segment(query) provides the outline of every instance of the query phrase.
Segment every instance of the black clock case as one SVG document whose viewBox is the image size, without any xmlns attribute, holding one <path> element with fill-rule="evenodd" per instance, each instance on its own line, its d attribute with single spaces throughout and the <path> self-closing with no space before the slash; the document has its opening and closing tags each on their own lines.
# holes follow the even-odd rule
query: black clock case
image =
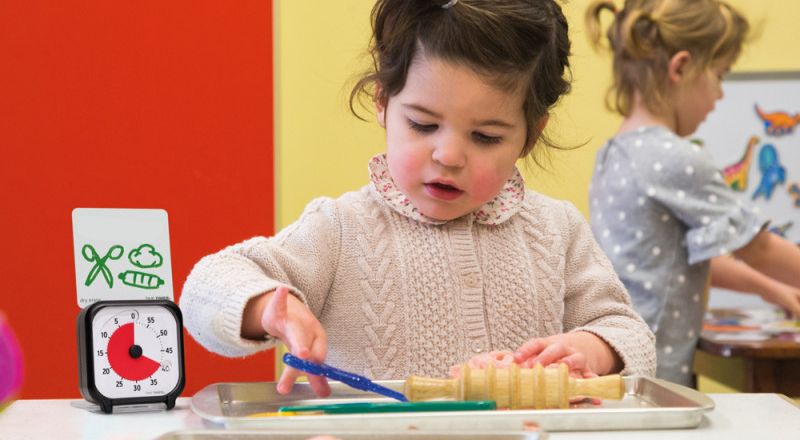
<svg viewBox="0 0 800 440">
<path fill-rule="evenodd" d="M 112 414 L 114 406 L 158 403 L 162 402 L 166 404 L 167 410 L 173 408 L 177 398 L 183 390 L 185 385 L 185 371 L 184 366 L 182 313 L 175 303 L 165 300 L 110 300 L 96 302 L 81 310 L 77 322 L 77 330 L 79 354 L 78 358 L 79 362 L 80 388 L 81 395 L 89 402 L 97 404 L 104 413 Z M 179 381 L 175 388 L 164 396 L 150 396 L 131 398 L 108 398 L 97 390 L 93 373 L 94 365 L 92 353 L 93 341 L 92 334 L 89 330 L 95 314 L 104 307 L 111 306 L 137 306 L 153 305 L 163 306 L 169 310 L 174 316 L 178 325 L 179 357 L 180 368 Z"/>
</svg>

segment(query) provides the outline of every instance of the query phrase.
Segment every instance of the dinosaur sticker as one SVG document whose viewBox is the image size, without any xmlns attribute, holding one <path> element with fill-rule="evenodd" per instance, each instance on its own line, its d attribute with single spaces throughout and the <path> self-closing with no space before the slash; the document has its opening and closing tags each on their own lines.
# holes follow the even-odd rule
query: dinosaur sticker
<svg viewBox="0 0 800 440">
<path fill-rule="evenodd" d="M 788 186 L 788 191 L 791 197 L 793 198 L 794 202 L 794 206 L 800 208 L 800 182 L 794 182 Z"/>
<path fill-rule="evenodd" d="M 785 223 L 782 225 L 770 227 L 768 230 L 773 233 L 785 238 L 786 238 L 786 233 L 793 225 L 793 221 L 788 221 L 790 222 Z"/>
<path fill-rule="evenodd" d="M 752 153 L 759 140 L 757 136 L 752 136 L 749 140 L 745 151 L 741 159 L 733 164 L 724 167 L 723 172 L 724 179 L 727 185 L 735 191 L 744 192 L 747 187 L 747 178 L 752 159 Z"/>
<path fill-rule="evenodd" d="M 800 121 L 800 113 L 795 113 L 794 116 L 785 111 L 765 112 L 759 108 L 758 104 L 754 104 L 755 111 L 764 124 L 765 130 L 768 135 L 777 136 L 781 136 L 793 133 L 794 128 Z"/>
<path fill-rule="evenodd" d="M 776 185 L 785 183 L 786 175 L 786 170 L 780 163 L 777 150 L 772 144 L 765 144 L 761 149 L 759 153 L 759 168 L 762 174 L 760 184 L 752 196 L 753 201 L 760 196 L 764 196 L 765 199 L 770 200 L 774 189 Z"/>
</svg>

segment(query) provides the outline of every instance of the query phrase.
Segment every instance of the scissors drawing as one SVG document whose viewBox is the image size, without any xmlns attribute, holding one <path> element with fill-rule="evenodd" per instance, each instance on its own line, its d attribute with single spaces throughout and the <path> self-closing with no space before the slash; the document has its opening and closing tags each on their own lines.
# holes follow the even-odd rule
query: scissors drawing
<svg viewBox="0 0 800 440">
<path fill-rule="evenodd" d="M 111 246 L 105 255 L 101 258 L 93 246 L 89 244 L 85 244 L 82 249 L 82 255 L 88 262 L 94 262 L 94 265 L 91 269 L 85 281 L 85 286 L 90 286 L 101 272 L 107 283 L 109 288 L 113 288 L 113 277 L 111 272 L 106 265 L 107 259 L 115 260 L 119 259 L 123 254 L 123 247 L 119 245 L 115 245 Z"/>
</svg>

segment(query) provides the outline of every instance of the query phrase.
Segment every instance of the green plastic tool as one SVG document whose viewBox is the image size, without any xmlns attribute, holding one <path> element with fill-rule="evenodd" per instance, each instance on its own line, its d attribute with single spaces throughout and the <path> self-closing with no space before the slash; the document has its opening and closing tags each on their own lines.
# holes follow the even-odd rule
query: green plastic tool
<svg viewBox="0 0 800 440">
<path fill-rule="evenodd" d="M 495 401 L 427 401 L 423 402 L 365 402 L 330 404 L 302 406 L 292 406 L 280 407 L 278 412 L 294 412 L 298 413 L 311 412 L 321 412 L 325 414 L 381 413 L 400 412 L 458 411 L 495 410 L 496 406 Z"/>
</svg>

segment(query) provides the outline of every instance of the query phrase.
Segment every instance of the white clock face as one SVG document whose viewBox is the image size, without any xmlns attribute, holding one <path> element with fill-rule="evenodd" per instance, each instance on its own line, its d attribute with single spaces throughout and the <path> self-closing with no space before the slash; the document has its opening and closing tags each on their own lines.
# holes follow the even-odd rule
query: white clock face
<svg viewBox="0 0 800 440">
<path fill-rule="evenodd" d="M 134 306 L 109 306 L 101 308 L 92 318 L 92 331 L 94 371 L 94 379 L 97 390 L 108 398 L 148 397 L 166 395 L 176 387 L 180 379 L 180 329 L 174 315 L 166 308 L 152 305 Z"/>
</svg>

